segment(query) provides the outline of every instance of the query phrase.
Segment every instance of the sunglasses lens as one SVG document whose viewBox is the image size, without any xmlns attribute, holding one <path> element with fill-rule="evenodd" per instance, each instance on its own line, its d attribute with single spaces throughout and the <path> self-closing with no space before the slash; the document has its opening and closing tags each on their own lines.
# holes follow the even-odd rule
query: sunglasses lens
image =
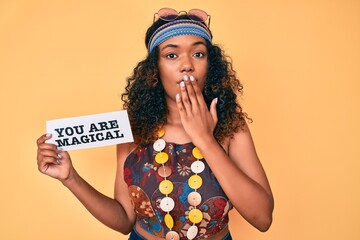
<svg viewBox="0 0 360 240">
<path fill-rule="evenodd" d="M 192 20 L 205 22 L 208 18 L 208 14 L 204 11 L 199 9 L 193 9 L 188 12 L 189 19 L 190 17 Z"/>
<path fill-rule="evenodd" d="M 176 10 L 169 8 L 163 8 L 159 10 L 157 14 L 158 14 L 159 18 L 166 21 L 170 21 L 175 20 L 178 16 L 178 12 Z"/>
</svg>

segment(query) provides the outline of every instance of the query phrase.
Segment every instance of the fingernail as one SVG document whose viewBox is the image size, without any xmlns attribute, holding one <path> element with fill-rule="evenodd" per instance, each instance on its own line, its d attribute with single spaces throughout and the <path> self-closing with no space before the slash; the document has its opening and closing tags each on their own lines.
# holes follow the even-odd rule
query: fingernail
<svg viewBox="0 0 360 240">
<path fill-rule="evenodd" d="M 46 133 L 46 137 L 49 137 L 53 135 L 50 133 Z"/>
<path fill-rule="evenodd" d="M 58 146 L 57 145 L 57 150 L 62 151 L 62 148 Z"/>
<path fill-rule="evenodd" d="M 62 157 L 62 155 L 61 154 L 57 154 L 58 158 L 61 159 Z"/>
<path fill-rule="evenodd" d="M 181 87 L 185 87 L 185 85 L 184 81 L 181 81 L 180 84 Z"/>
<path fill-rule="evenodd" d="M 178 92 L 176 95 L 176 99 L 180 100 L 178 99 L 180 99 L 180 94 Z"/>
<path fill-rule="evenodd" d="M 59 166 L 61 162 L 60 161 L 60 160 L 56 159 L 56 162 Z"/>
<path fill-rule="evenodd" d="M 184 75 L 183 78 L 185 81 L 189 80 L 189 77 L 186 75 Z"/>
<path fill-rule="evenodd" d="M 216 103 L 218 103 L 218 97 L 216 97 L 215 100 Z"/>
<path fill-rule="evenodd" d="M 195 79 L 191 74 L 190 79 L 192 81 L 196 80 Z"/>
</svg>

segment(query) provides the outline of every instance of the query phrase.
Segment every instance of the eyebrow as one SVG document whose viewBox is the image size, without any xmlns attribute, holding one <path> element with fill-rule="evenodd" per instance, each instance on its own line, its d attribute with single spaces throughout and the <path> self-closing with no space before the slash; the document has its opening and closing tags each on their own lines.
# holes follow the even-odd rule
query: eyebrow
<svg viewBox="0 0 360 240">
<path fill-rule="evenodd" d="M 167 48 L 179 48 L 179 45 L 173 44 L 168 44 L 166 45 L 159 50 L 163 50 Z M 193 46 L 202 45 L 206 46 L 206 44 L 202 41 L 199 41 L 195 42 L 191 45 Z"/>
</svg>

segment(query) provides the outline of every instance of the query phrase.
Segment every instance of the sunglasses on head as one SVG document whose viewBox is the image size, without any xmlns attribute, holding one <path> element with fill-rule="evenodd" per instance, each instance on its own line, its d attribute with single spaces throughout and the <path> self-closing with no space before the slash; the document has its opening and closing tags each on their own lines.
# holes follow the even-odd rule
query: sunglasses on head
<svg viewBox="0 0 360 240">
<path fill-rule="evenodd" d="M 170 8 L 161 8 L 158 12 L 154 14 L 154 17 L 153 22 L 155 22 L 156 18 L 157 15 L 159 19 L 166 21 L 173 21 L 177 19 L 178 17 L 182 15 L 186 15 L 192 20 L 200 22 L 204 22 L 207 27 L 209 28 L 210 26 L 210 22 L 211 16 L 209 15 L 204 11 L 200 9 L 192 9 L 188 11 L 179 11 L 179 12 L 174 9 Z"/>
</svg>

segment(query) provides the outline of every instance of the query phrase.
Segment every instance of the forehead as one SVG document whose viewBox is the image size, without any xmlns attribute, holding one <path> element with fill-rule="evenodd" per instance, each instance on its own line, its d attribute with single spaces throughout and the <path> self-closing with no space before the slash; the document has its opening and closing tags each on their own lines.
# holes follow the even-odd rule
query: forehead
<svg viewBox="0 0 360 240">
<path fill-rule="evenodd" d="M 176 36 L 169 39 L 160 44 L 159 47 L 160 50 L 167 46 L 174 47 L 191 47 L 201 45 L 206 46 L 206 40 L 203 38 L 199 36 L 191 35 L 179 35 L 181 36 Z"/>
</svg>

